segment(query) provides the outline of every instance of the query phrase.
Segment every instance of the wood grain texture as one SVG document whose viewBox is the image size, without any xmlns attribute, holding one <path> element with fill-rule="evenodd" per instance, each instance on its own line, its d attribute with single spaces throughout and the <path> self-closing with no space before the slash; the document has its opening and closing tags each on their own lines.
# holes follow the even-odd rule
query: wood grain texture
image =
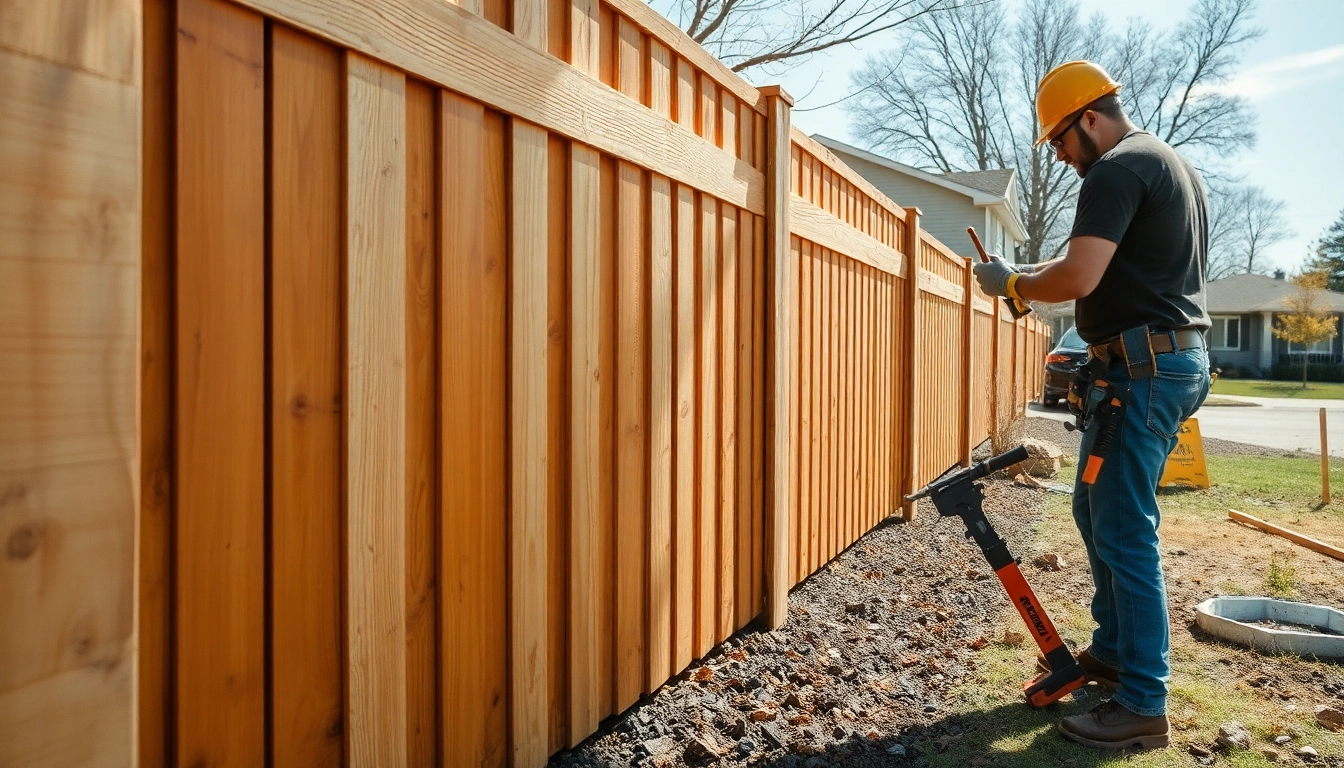
<svg viewBox="0 0 1344 768">
<path fill-rule="evenodd" d="M 655 174 L 650 181 L 649 225 L 650 263 L 649 415 L 649 508 L 648 661 L 644 692 L 654 692 L 670 675 L 672 652 L 672 541 L 673 341 L 672 256 L 673 234 L 671 182 Z M 654 56 L 653 71 L 667 70 Z M 659 100 L 659 89 L 654 87 L 655 103 Z M 671 94 L 664 87 L 663 96 Z M 665 106 L 670 110 L 670 99 Z"/>
<path fill-rule="evenodd" d="M 568 593 L 570 505 L 570 452 L 569 269 L 569 170 L 568 143 L 560 136 L 552 135 L 547 138 L 546 246 L 547 432 L 546 456 L 547 520 L 547 631 L 548 755 L 566 747 L 568 726 L 569 671 L 568 658 Z"/>
<path fill-rule="evenodd" d="M 616 395 L 617 399 L 616 460 L 616 618 L 615 710 L 620 711 L 633 704 L 644 690 L 646 654 L 646 586 L 648 431 L 646 416 L 648 333 L 646 323 L 647 241 L 644 234 L 645 210 L 645 180 L 642 170 L 623 161 L 619 165 L 617 212 L 617 244 Z"/>
<path fill-rule="evenodd" d="M 570 511 L 568 615 L 569 722 L 568 745 L 573 746 L 595 731 L 599 722 L 598 665 L 597 659 L 599 591 L 599 507 L 602 500 L 601 485 L 609 480 L 601 469 L 601 383 L 605 376 L 600 359 L 601 315 L 600 157 L 595 151 L 577 144 L 570 149 L 570 313 L 569 317 L 570 363 L 569 507 Z"/>
<path fill-rule="evenodd" d="M 437 564 L 439 506 L 438 471 L 438 257 L 438 176 L 437 89 L 411 79 L 406 86 L 406 326 L 407 352 L 406 543 L 407 757 L 409 766 L 436 766 L 438 759 L 438 625 Z"/>
<path fill-rule="evenodd" d="M 347 715 L 349 762 L 355 766 L 406 763 L 406 385 L 406 140 L 405 75 L 351 52 L 347 56 L 346 259 L 346 412 L 347 554 L 346 611 L 348 668 Z"/>
<path fill-rule="evenodd" d="M 178 5 L 177 172 L 177 489 L 176 582 L 177 689 L 176 758 L 179 763 L 258 764 L 264 761 L 264 349 L 265 172 L 264 167 L 264 23 L 261 17 L 219 0 L 184 0 Z"/>
<path fill-rule="evenodd" d="M 139 42 L 139 18 L 141 4 L 135 0 L 83 0 L 79 2 L 51 2 L 37 3 L 7 2 L 0 6 L 0 48 L 53 63 L 60 69 L 90 74 L 130 86 L 136 85 L 136 53 Z"/>
<path fill-rule="evenodd" d="M 174 249 L 172 170 L 174 161 L 174 106 L 175 74 L 171 67 L 176 43 L 175 4 L 167 0 L 146 0 L 143 5 L 144 41 L 141 150 L 142 154 L 140 308 L 140 461 L 138 587 L 137 731 L 138 761 L 143 768 L 166 768 L 170 762 L 168 735 L 172 691 L 169 650 L 172 642 L 171 601 L 172 528 L 174 509 L 173 472 L 173 331 L 174 285 L 172 268 Z M 20 281 L 0 279 L 4 285 L 21 285 Z M 62 307 L 52 315 L 65 316 L 69 308 Z M 0 327 L 10 327 L 8 317 L 0 318 Z M 3 305 L 16 306 L 7 295 Z"/>
<path fill-rule="evenodd" d="M 793 428 L 790 407 L 796 375 L 796 348 L 793 333 L 797 318 L 797 286 L 790 245 L 790 193 L 788 179 L 791 134 L 790 99 L 781 90 L 765 91 L 769 104 L 768 114 L 766 179 L 768 228 L 765 235 L 766 298 L 761 307 L 770 307 L 765 334 L 768 375 L 764 438 L 765 443 L 766 491 L 763 532 L 765 588 L 768 592 L 765 605 L 768 626 L 776 629 L 787 620 L 789 513 L 793 500 L 793 478 L 796 473 L 797 455 L 793 445 Z"/>
<path fill-rule="evenodd" d="M 517 766 L 545 765 L 548 754 L 547 592 L 547 359 L 548 345 L 547 312 L 547 136 L 545 130 L 515 119 L 511 124 L 510 229 L 511 317 L 510 410 L 510 663 L 513 764 Z"/>
<path fill-rule="evenodd" d="M 753 531 L 752 554 L 752 615 L 756 616 L 765 610 L 766 570 L 765 537 L 767 536 L 765 519 L 766 489 L 766 368 L 767 350 L 765 338 L 767 320 L 765 311 L 753 312 L 753 374 L 752 391 L 753 413 L 752 446 L 752 509 Z M 767 245 L 765 216 L 753 217 L 754 274 L 760 277 L 753 282 L 753 304 L 757 307 L 766 307 L 766 262 Z M 763 137 L 758 133 L 756 144 L 760 147 Z M 764 117 L 757 121 L 763 123 Z"/>
<path fill-rule="evenodd" d="M 276 27 L 271 40 L 271 328 L 271 377 L 268 407 L 271 421 L 271 605 L 275 616 L 270 637 L 273 755 L 278 765 L 343 761 L 344 632 L 342 622 L 343 360 L 342 227 L 342 56 L 335 48 L 283 27 Z"/>
<path fill-rule="evenodd" d="M 673 457 L 673 628 L 672 669 L 674 674 L 686 668 L 692 657 L 694 634 L 696 531 L 695 527 L 696 489 L 696 335 L 695 297 L 696 293 L 696 208 L 694 190 L 677 184 L 674 214 L 674 238 L 673 300 L 675 313 L 673 363 L 674 370 Z"/>
<path fill-rule="evenodd" d="M 699 441 L 697 461 L 699 498 L 696 511 L 698 544 L 697 559 L 695 657 L 702 657 L 715 643 L 717 611 L 717 542 L 719 409 L 718 358 L 719 341 L 718 202 L 701 194 L 698 215 L 699 242 L 697 264 L 697 333 L 698 361 L 697 422 Z"/>
<path fill-rule="evenodd" d="M 910 384 L 905 390 L 904 410 L 905 434 L 901 437 L 905 451 L 898 497 L 902 502 L 903 517 L 908 521 L 913 521 L 917 504 L 904 499 L 918 487 L 919 430 L 922 426 L 918 417 L 921 400 L 921 370 L 920 343 L 922 328 L 920 289 L 919 246 L 921 236 L 919 208 L 905 208 L 905 241 L 901 249 L 912 267 L 904 284 L 906 308 L 908 312 L 903 342 L 905 357 L 902 363 Z"/>
<path fill-rule="evenodd" d="M 619 163 L 613 158 L 602 156 L 600 174 L 599 321 L 600 335 L 599 342 L 600 386 L 599 468 L 604 480 L 598 490 L 599 499 L 597 525 L 598 539 L 598 622 L 595 652 L 598 677 L 598 714 L 602 717 L 616 712 L 616 606 L 617 518 L 616 503 L 618 488 L 617 463 L 618 429 L 617 388 L 619 374 L 617 351 L 618 286 L 619 200 L 620 196 Z"/>
<path fill-rule="evenodd" d="M 755 304 L 755 253 L 754 222 L 751 214 L 739 211 L 737 277 L 736 347 L 734 351 L 738 376 L 734 394 L 737 400 L 734 410 L 737 422 L 736 500 L 734 504 L 737 530 L 737 560 L 736 629 L 745 626 L 754 615 L 752 545 L 756 521 L 753 512 L 754 421 L 753 383 L 754 379 L 754 318 L 759 309 Z"/>
<path fill-rule="evenodd" d="M 859 230 L 843 225 L 827 212 L 797 196 L 793 196 L 790 209 L 791 233 L 833 250 L 839 251 L 856 260 L 893 275 L 905 277 L 906 261 L 901 253 Z"/>
<path fill-rule="evenodd" d="M 799 494 L 797 524 L 793 529 L 796 540 L 793 578 L 795 583 L 801 582 L 810 572 L 810 543 L 812 524 L 812 508 L 814 495 L 813 474 L 815 455 L 812 424 L 813 420 L 813 383 L 814 363 L 813 324 L 814 320 L 812 278 L 812 261 L 809 243 L 798 241 L 800 278 L 799 283 L 799 357 L 800 361 L 799 396 L 800 415 L 798 440 L 800 445 Z"/>
<path fill-rule="evenodd" d="M 965 274 L 963 280 L 966 287 L 963 305 L 963 355 L 962 370 L 963 378 L 961 390 L 964 417 L 961 439 L 961 461 L 963 466 L 970 466 L 973 446 L 975 404 L 978 399 L 974 390 L 975 382 L 974 374 L 976 358 L 975 351 L 976 339 L 975 328 L 976 322 L 975 305 L 972 288 L 975 284 L 971 260 L 967 259 L 964 263 Z"/>
<path fill-rule="evenodd" d="M 570 62 L 575 69 L 595 79 L 600 79 L 601 69 L 600 16 L 601 4 L 600 0 L 571 0 L 569 15 L 570 43 L 569 41 Z"/>
<path fill-rule="evenodd" d="M 353 5 L 345 0 L 239 0 L 244 5 L 280 19 L 320 37 L 369 56 L 492 107 L 717 196 L 758 213 L 764 210 L 763 179 L 755 168 L 699 141 L 687 130 L 649 110 L 633 109 L 628 100 L 554 57 L 460 7 L 438 0 L 377 0 Z"/>
<path fill-rule="evenodd" d="M 717 600 L 718 640 L 726 640 L 737 628 L 738 568 L 743 566 L 742 554 L 746 553 L 746 564 L 749 565 L 750 527 L 745 531 L 748 547 L 739 549 L 737 536 L 741 534 L 738 523 L 737 494 L 739 437 L 736 413 L 739 380 L 737 364 L 738 342 L 738 265 L 737 210 L 724 206 L 720 218 L 720 345 L 719 349 L 720 417 L 718 508 L 718 572 L 719 592 Z M 749 578 L 749 567 L 742 571 Z"/>
<path fill-rule="evenodd" d="M 172 426 L 161 409 L 151 414 L 138 411 L 138 372 L 167 388 L 171 353 L 151 368 L 143 365 L 139 336 L 142 271 L 164 263 L 170 251 L 166 222 L 170 201 L 159 177 L 146 193 L 145 241 L 157 250 L 141 264 L 141 98 L 138 69 L 121 82 L 78 70 L 80 61 L 11 53 L 14 31 L 3 26 L 17 14 L 58 36 L 67 51 L 103 46 L 102 31 L 77 24 L 82 3 L 55 2 L 8 7 L 0 14 L 0 81 L 6 100 L 0 119 L 0 334 L 0 541 L 7 542 L 0 583 L 0 765 L 136 765 L 137 700 L 136 623 L 137 511 L 156 510 L 162 524 L 170 513 L 162 471 L 172 454 L 142 457 L 141 426 L 154 426 L 143 447 L 165 451 Z M 154 641 L 167 633 L 166 598 L 158 581 L 141 585 L 140 595 L 155 595 Z M 165 353 L 171 318 L 161 304 L 144 322 L 158 333 L 151 348 Z M 146 120 L 166 117 L 162 80 L 145 100 Z M 140 47 L 135 5 L 121 43 L 129 58 Z M 164 567 L 168 528 L 152 528 L 151 555 Z M 99 225 L 74 232 L 49 228 L 65 214 Z M 163 169 L 170 163 L 168 152 L 145 153 L 143 169 Z M 163 688 L 150 690 L 152 713 L 161 713 Z M 171 290 L 165 276 L 152 289 L 159 298 Z M 84 242 L 72 249 L 72 234 Z M 162 686 L 163 667 L 154 670 Z"/>
<path fill-rule="evenodd" d="M 440 96 L 440 323 L 440 371 L 456 373 L 440 378 L 441 485 L 440 568 L 441 633 L 440 658 L 441 690 L 455 692 L 442 698 L 441 755 L 454 756 L 453 763 L 475 766 L 506 766 L 509 762 L 507 507 L 508 490 L 507 331 L 508 272 L 506 226 L 505 124 L 500 116 L 486 113 L 481 104 L 444 92 Z"/>
</svg>

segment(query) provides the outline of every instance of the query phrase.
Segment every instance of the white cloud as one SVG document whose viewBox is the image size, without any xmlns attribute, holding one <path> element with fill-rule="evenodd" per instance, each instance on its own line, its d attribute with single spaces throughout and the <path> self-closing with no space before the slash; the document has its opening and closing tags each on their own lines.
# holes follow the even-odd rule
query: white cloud
<svg viewBox="0 0 1344 768">
<path fill-rule="evenodd" d="M 1309 84 L 1315 81 L 1344 75 L 1344 43 L 1315 50 L 1282 56 L 1262 62 L 1240 73 L 1230 81 L 1207 90 L 1243 96 L 1253 101 L 1276 93 Z"/>
</svg>

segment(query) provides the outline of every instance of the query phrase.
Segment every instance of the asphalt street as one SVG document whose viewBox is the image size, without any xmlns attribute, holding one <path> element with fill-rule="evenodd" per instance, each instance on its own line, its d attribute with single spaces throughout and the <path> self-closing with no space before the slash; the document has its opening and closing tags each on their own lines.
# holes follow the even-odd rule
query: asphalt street
<svg viewBox="0 0 1344 768">
<path fill-rule="evenodd" d="M 1323 407 L 1327 409 L 1327 433 L 1328 451 L 1331 456 L 1344 457 L 1344 400 L 1311 400 L 1241 397 L 1218 395 L 1217 400 L 1244 403 L 1237 405 L 1205 405 L 1194 415 L 1198 420 L 1201 436 L 1286 450 L 1298 450 L 1320 453 L 1319 410 Z M 1028 415 L 1064 421 L 1073 420 L 1065 407 L 1047 409 L 1035 402 L 1028 405 Z"/>
</svg>

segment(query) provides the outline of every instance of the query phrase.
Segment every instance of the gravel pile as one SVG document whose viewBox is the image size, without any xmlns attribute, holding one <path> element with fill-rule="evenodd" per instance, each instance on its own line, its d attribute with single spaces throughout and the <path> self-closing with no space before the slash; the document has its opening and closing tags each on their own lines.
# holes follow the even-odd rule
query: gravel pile
<svg viewBox="0 0 1344 768">
<path fill-rule="evenodd" d="M 957 519 L 940 519 L 926 501 L 913 524 L 891 521 L 875 529 L 790 594 L 790 618 L 782 630 L 771 632 L 751 625 L 629 710 L 605 722 L 601 730 L 578 747 L 555 755 L 550 765 L 592 768 L 600 766 L 759 765 L 817 768 L 824 766 L 884 766 L 919 756 L 921 746 L 958 735 L 963 727 L 948 711 L 947 695 L 975 669 L 975 652 L 992 642 L 992 628 L 1009 608 L 1004 592 Z M 1041 503 L 1042 493 L 993 478 L 984 507 L 1017 555 L 1025 552 L 1025 537 Z"/>
</svg>

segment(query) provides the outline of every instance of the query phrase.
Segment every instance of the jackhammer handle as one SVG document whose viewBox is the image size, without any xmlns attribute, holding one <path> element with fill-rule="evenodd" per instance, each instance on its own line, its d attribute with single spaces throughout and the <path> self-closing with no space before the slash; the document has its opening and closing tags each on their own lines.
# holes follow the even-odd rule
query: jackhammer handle
<svg viewBox="0 0 1344 768">
<path fill-rule="evenodd" d="M 986 469 L 986 474 L 990 474 L 1006 467 L 1025 461 L 1030 457 L 1027 449 L 1023 446 L 1019 446 L 1014 449 L 988 459 L 984 462 Z"/>
<path fill-rule="evenodd" d="M 905 497 L 910 502 L 926 497 L 932 492 L 963 482 L 973 481 L 986 476 L 1003 468 L 1027 460 L 1030 456 L 1023 445 L 1011 450 L 937 479 L 918 491 Z"/>
<path fill-rule="evenodd" d="M 1031 309 L 1026 303 L 1018 301 L 1009 297 L 1004 297 L 1004 301 L 1014 319 L 1018 319 L 1030 313 Z M 979 255 L 982 262 L 987 263 L 991 261 L 989 256 L 973 227 L 967 227 L 967 231 Z"/>
</svg>

